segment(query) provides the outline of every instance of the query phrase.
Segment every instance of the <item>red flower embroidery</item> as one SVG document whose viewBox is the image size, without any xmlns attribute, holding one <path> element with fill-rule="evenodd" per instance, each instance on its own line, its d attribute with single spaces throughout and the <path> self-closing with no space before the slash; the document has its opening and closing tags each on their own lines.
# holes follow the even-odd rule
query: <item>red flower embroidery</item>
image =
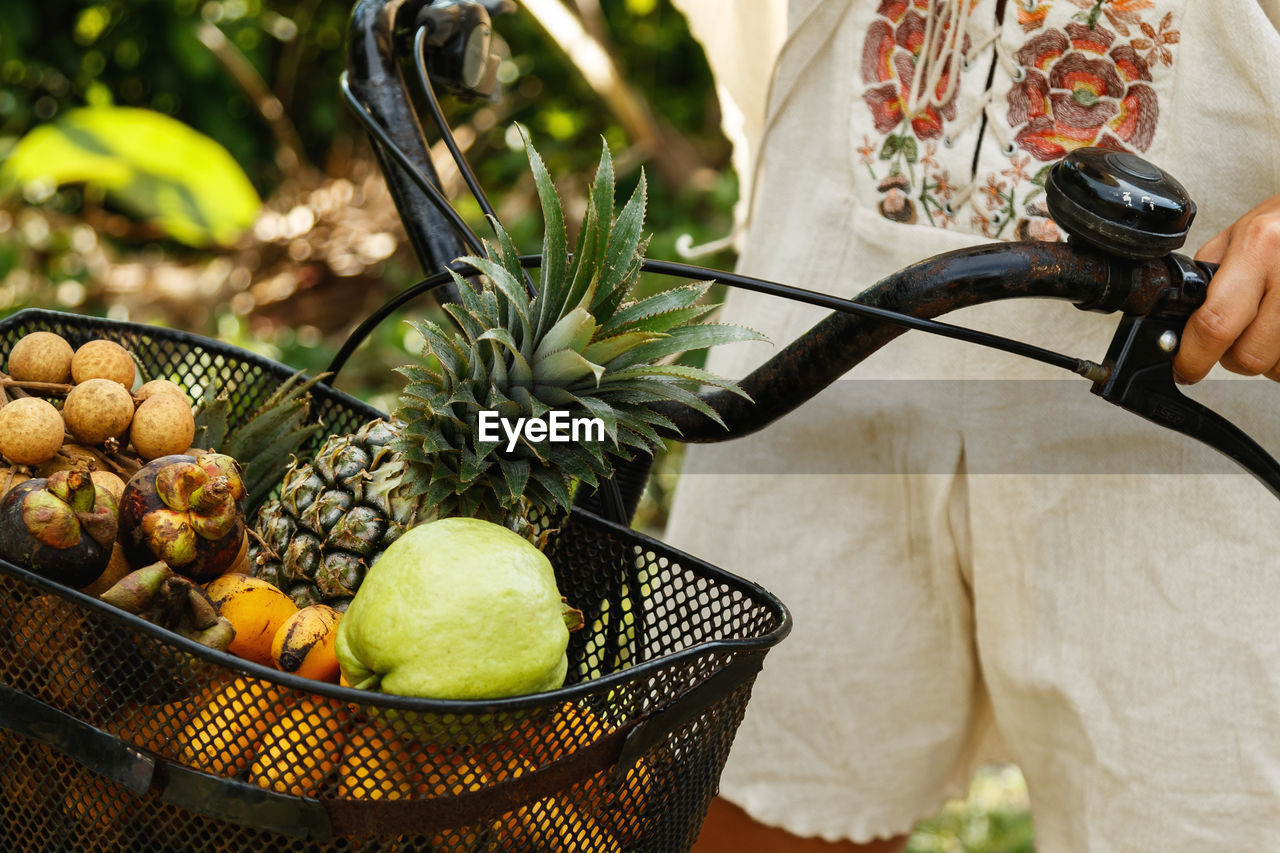
<svg viewBox="0 0 1280 853">
<path fill-rule="evenodd" d="M 876 130 L 882 134 L 889 134 L 903 122 L 920 55 L 925 46 L 924 37 L 931 0 L 881 0 L 876 19 L 869 28 L 864 42 L 861 66 L 862 78 L 868 86 L 863 96 L 871 110 Z M 943 120 L 954 120 L 956 112 L 954 93 L 940 109 L 928 105 L 910 118 L 910 126 L 915 136 L 921 139 L 936 139 L 942 136 Z M 950 75 L 958 72 L 948 60 L 937 86 L 936 92 L 940 99 L 948 88 Z M 967 52 L 970 42 L 966 34 L 962 52 Z"/>
<path fill-rule="evenodd" d="M 1010 125 L 1017 129 L 1016 143 L 1040 161 L 1054 160 L 1077 148 L 1094 144 L 1119 150 L 1145 150 L 1150 145 L 1158 117 L 1158 102 L 1146 61 L 1128 43 L 1112 47 L 1116 35 L 1101 26 L 1089 27 L 1075 22 L 1066 26 L 1066 34 L 1052 29 L 1029 40 L 1015 56 L 1025 70 L 1025 78 L 1013 86 L 1008 95 Z"/>
<path fill-rule="evenodd" d="M 1075 5 L 1087 11 L 1084 16 L 1089 25 L 1097 24 L 1098 15 L 1103 15 L 1117 32 L 1125 37 L 1130 35 L 1130 25 L 1139 25 L 1142 12 L 1154 6 L 1153 0 L 1071 0 Z"/>
</svg>

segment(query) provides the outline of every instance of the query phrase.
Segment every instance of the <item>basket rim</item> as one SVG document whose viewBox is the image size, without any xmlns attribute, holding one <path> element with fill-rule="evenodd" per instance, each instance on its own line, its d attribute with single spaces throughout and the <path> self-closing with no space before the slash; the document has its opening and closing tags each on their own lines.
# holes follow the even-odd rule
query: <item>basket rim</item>
<svg viewBox="0 0 1280 853">
<path fill-rule="evenodd" d="M 273 359 L 214 338 L 179 329 L 105 317 L 94 316 L 40 308 L 24 308 L 0 319 L 0 335 L 27 319 L 50 319 L 70 325 L 92 323 L 154 337 L 163 337 L 177 342 L 201 346 L 206 349 L 234 354 L 237 358 L 273 373 L 287 377 L 301 372 L 304 377 L 310 375 Z M 386 419 L 389 415 L 364 401 L 321 381 L 316 383 L 312 390 L 324 394 L 372 419 Z"/>
<path fill-rule="evenodd" d="M 222 651 L 212 649 L 72 588 L 56 582 L 7 561 L 0 560 L 0 571 L 101 614 L 132 630 L 153 637 L 177 649 L 241 674 L 346 702 L 434 714 L 475 715 L 527 710 L 588 696 L 635 680 L 646 673 L 662 670 L 686 660 L 694 660 L 719 650 L 738 653 L 766 652 L 788 635 L 794 624 L 789 610 L 778 598 L 759 585 L 668 546 L 644 534 L 581 509 L 574 509 L 573 514 L 586 523 L 601 526 L 617 534 L 638 540 L 636 544 L 654 544 L 677 559 L 692 561 L 716 580 L 756 598 L 779 616 L 776 628 L 758 637 L 708 640 L 605 675 L 552 690 L 499 699 L 453 700 L 409 697 L 345 687 L 284 672 Z"/>
</svg>

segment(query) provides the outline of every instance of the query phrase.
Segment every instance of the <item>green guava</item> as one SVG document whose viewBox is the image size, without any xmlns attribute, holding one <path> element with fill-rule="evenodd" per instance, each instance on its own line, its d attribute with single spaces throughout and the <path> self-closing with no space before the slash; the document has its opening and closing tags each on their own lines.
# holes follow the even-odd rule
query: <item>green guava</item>
<svg viewBox="0 0 1280 853">
<path fill-rule="evenodd" d="M 500 525 L 472 518 L 448 518 L 413 527 L 392 544 L 372 566 L 340 622 L 336 638 L 336 652 L 345 680 L 354 687 L 405 696 L 442 699 L 493 699 L 551 690 L 562 686 L 567 672 L 567 632 L 563 603 L 549 560 L 526 539 Z"/>
</svg>

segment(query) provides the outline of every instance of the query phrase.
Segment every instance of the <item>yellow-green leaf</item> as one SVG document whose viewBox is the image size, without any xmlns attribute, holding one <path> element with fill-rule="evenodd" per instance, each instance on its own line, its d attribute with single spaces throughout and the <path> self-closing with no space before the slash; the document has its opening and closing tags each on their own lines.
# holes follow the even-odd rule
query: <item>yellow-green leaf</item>
<svg viewBox="0 0 1280 853">
<path fill-rule="evenodd" d="M 196 246 L 232 243 L 255 219 L 262 203 L 244 172 L 222 145 L 178 121 L 160 113 L 144 109 L 110 106 L 94 106 L 71 111 L 57 122 L 36 127 L 23 137 L 0 169 L 0 189 L 9 194 L 34 183 L 54 186 L 81 183 L 99 187 L 129 213 L 152 223 L 177 240 Z"/>
</svg>

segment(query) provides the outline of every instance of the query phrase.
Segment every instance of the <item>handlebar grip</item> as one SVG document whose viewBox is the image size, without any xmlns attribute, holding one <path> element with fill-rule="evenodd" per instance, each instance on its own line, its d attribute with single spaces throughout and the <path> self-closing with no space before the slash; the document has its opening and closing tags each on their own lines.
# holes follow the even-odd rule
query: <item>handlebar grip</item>
<svg viewBox="0 0 1280 853">
<path fill-rule="evenodd" d="M 1196 261 L 1179 254 L 1171 254 L 1167 260 L 1171 270 L 1173 282 L 1168 298 L 1156 309 L 1161 313 L 1177 316 L 1191 314 L 1203 304 L 1206 298 L 1209 284 L 1218 269 L 1218 264 Z"/>
</svg>

